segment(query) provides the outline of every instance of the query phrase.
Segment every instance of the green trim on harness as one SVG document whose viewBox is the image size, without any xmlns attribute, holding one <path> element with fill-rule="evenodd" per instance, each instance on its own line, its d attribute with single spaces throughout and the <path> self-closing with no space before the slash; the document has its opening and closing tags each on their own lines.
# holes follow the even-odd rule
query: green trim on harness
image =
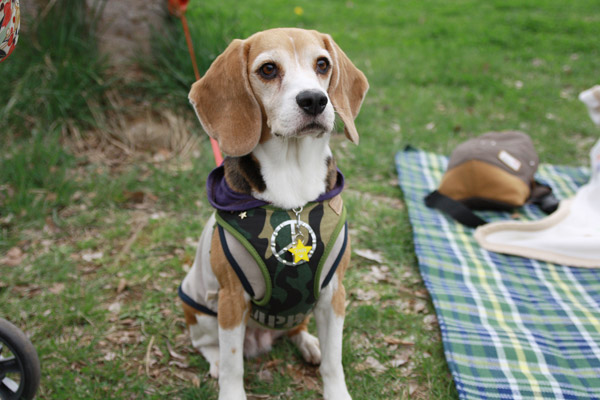
<svg viewBox="0 0 600 400">
<path fill-rule="evenodd" d="M 315 298 L 318 299 L 319 298 L 320 290 L 319 284 L 322 271 L 324 265 L 335 244 L 335 242 L 345 224 L 346 220 L 346 210 L 345 206 L 344 206 L 339 217 L 339 221 L 330 237 L 328 241 L 323 255 L 320 260 L 317 271 L 317 278 L 314 283 Z"/>
<path fill-rule="evenodd" d="M 219 212 L 216 212 L 215 215 L 217 223 L 226 230 L 240 242 L 250 254 L 257 263 L 265 280 L 265 295 L 262 301 L 258 302 L 253 298 L 253 302 L 258 305 L 265 305 L 271 297 L 272 285 L 269 273 L 265 263 L 256 250 L 240 232 L 228 223 L 221 216 Z"/>
</svg>

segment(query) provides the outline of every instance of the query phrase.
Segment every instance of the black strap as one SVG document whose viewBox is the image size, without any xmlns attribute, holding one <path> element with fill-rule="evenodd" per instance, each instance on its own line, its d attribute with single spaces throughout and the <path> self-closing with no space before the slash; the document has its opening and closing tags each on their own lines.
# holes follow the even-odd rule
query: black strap
<svg viewBox="0 0 600 400">
<path fill-rule="evenodd" d="M 434 208 L 444 212 L 459 222 L 466 226 L 473 228 L 486 224 L 487 222 L 478 216 L 470 209 L 462 203 L 442 194 L 436 190 L 425 197 L 425 204 L 427 207 Z"/>
<path fill-rule="evenodd" d="M 344 228 L 344 240 L 341 249 L 328 273 L 321 286 L 321 289 L 325 288 L 329 284 L 345 252 L 348 240 L 348 223 L 346 220 Z"/>
<path fill-rule="evenodd" d="M 217 313 L 205 306 L 198 303 L 185 293 L 184 293 L 181 284 L 178 289 L 178 294 L 181 300 L 188 305 L 196 310 L 209 315 L 213 316 L 217 316 Z"/>
<path fill-rule="evenodd" d="M 225 229 L 219 224 L 217 224 L 219 236 L 224 253 L 232 268 L 238 277 L 243 287 L 250 297 L 254 299 L 255 293 L 251 285 L 243 271 L 241 267 L 237 262 L 235 258 L 231 252 L 227 243 L 225 233 Z"/>
<path fill-rule="evenodd" d="M 437 209 L 444 212 L 462 224 L 469 227 L 474 228 L 487 223 L 487 222 L 478 216 L 468 207 L 463 203 L 446 196 L 435 190 L 424 198 L 426 206 Z M 554 195 L 550 187 L 535 181 L 532 190 L 532 195 L 528 202 L 535 204 L 546 214 L 550 214 L 558 208 L 559 201 Z"/>
<path fill-rule="evenodd" d="M 558 207 L 559 201 L 553 193 L 551 187 L 538 181 L 534 181 L 532 186 L 531 195 L 529 202 L 538 206 L 541 210 L 547 214 L 552 214 Z"/>
</svg>

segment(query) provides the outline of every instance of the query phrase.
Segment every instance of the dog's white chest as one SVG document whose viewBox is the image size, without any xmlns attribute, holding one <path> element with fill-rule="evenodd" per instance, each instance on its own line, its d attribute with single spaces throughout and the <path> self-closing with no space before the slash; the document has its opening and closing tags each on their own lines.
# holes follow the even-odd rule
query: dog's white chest
<svg viewBox="0 0 600 400">
<path fill-rule="evenodd" d="M 260 193 L 254 193 L 253 196 L 284 209 L 296 208 L 316 199 L 326 190 L 327 160 L 331 155 L 331 151 L 328 145 L 329 135 L 320 138 L 308 137 L 293 139 L 282 139 L 274 138 L 256 147 L 252 154 L 260 161 L 261 173 L 266 185 L 266 190 Z"/>
</svg>

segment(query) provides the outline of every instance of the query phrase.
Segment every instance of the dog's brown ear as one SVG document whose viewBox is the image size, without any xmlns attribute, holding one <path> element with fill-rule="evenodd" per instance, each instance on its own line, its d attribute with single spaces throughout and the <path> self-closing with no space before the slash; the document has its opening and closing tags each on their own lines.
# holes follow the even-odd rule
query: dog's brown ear
<svg viewBox="0 0 600 400">
<path fill-rule="evenodd" d="M 260 108 L 250 86 L 247 69 L 247 52 L 244 45 L 244 41 L 235 39 L 221 55 L 217 57 L 203 77 L 193 84 L 188 97 L 204 129 L 209 136 L 217 140 L 222 151 L 226 154 L 232 156 L 242 156 L 251 152 L 259 141 L 262 127 L 262 118 Z"/>
<path fill-rule="evenodd" d="M 323 39 L 326 47 L 333 59 L 333 65 L 332 74 L 328 90 L 328 93 L 336 111 L 344 123 L 346 137 L 357 145 L 359 141 L 359 136 L 354 123 L 354 120 L 358 114 L 369 85 L 365 76 L 350 60 L 329 35 L 324 35 Z"/>
</svg>

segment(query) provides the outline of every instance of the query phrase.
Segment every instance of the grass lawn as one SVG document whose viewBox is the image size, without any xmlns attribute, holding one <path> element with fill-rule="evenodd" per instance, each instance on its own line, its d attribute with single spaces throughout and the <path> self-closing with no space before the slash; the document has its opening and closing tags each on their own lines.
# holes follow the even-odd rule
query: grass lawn
<svg viewBox="0 0 600 400">
<path fill-rule="evenodd" d="M 65 7 L 58 39 L 52 22 L 41 23 L 23 34 L 15 51 L 0 67 L 5 87 L 0 93 L 0 138 L 4 144 L 0 160 L 0 314 L 28 333 L 42 360 L 41 399 L 109 399 L 142 398 L 217 399 L 217 383 L 208 377 L 208 364 L 191 348 L 176 296 L 177 287 L 192 262 L 199 234 L 211 211 L 205 198 L 204 181 L 213 163 L 209 145 L 186 100 L 193 74 L 179 26 L 175 20 L 171 34 L 162 35 L 144 82 L 124 85 L 117 77 L 105 74 L 103 63 L 93 52 L 93 40 L 75 14 L 77 7 Z M 433 307 L 420 278 L 412 244 L 411 229 L 396 180 L 394 154 L 408 144 L 446 154 L 464 140 L 490 130 L 519 129 L 530 134 L 543 162 L 586 166 L 589 150 L 599 134 L 576 95 L 599 81 L 600 1 L 519 0 L 305 1 L 295 3 L 222 0 L 216 3 L 191 1 L 188 16 L 203 71 L 230 39 L 275 26 L 295 26 L 328 32 L 367 76 L 371 86 L 356 123 L 362 143 L 355 147 L 338 134 L 332 141 L 333 152 L 348 181 L 344 198 L 349 211 L 354 257 L 346 282 L 348 302 L 344 341 L 344 364 L 349 390 L 354 399 L 458 399 L 446 362 Z M 282 340 L 270 354 L 246 363 L 246 388 L 252 399 L 314 399 L 320 397 L 319 369 L 306 365 L 291 343 Z M 124 103 L 148 108 L 150 115 L 169 110 L 192 135 L 181 151 L 123 151 L 114 137 L 98 134 L 119 128 L 113 121 L 132 116 L 114 100 L 116 92 Z"/>
</svg>

